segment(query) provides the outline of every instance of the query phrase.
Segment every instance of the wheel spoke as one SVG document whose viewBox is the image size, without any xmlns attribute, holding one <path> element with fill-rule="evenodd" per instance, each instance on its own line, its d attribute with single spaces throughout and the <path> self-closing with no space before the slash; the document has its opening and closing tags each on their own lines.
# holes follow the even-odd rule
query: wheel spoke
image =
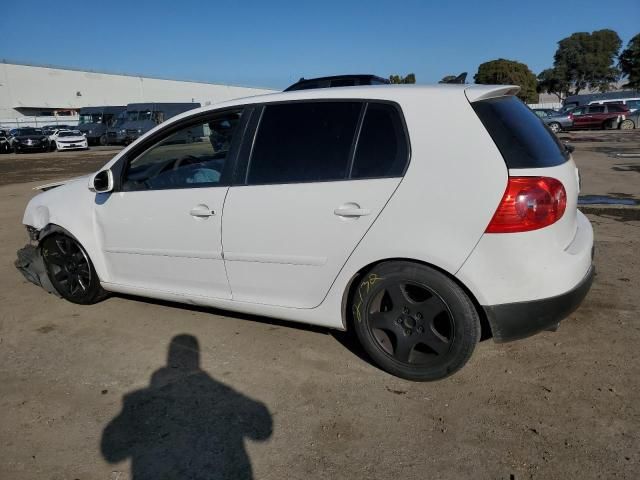
<svg viewBox="0 0 640 480">
<path fill-rule="evenodd" d="M 398 283 L 395 283 L 386 288 L 386 291 L 390 298 L 393 306 L 393 310 L 401 310 L 408 301 L 407 296 L 402 285 Z"/>
<path fill-rule="evenodd" d="M 63 259 L 59 252 L 55 252 L 53 253 L 49 253 L 46 258 L 49 263 L 62 267 L 66 264 L 65 260 Z"/>
<path fill-rule="evenodd" d="M 61 256 L 66 256 L 69 254 L 68 245 L 68 239 L 66 238 L 59 238 L 55 240 L 55 244 L 58 250 L 61 254 Z"/>
<path fill-rule="evenodd" d="M 398 334 L 396 338 L 396 344 L 394 352 L 394 357 L 398 360 L 405 363 L 409 363 L 409 358 L 414 346 L 417 343 L 415 338 L 411 338 L 407 337 L 402 334 Z"/>
<path fill-rule="evenodd" d="M 68 274 L 64 269 L 60 269 L 57 273 L 54 274 L 54 279 L 58 282 L 63 282 L 69 279 L 69 275 Z"/>
<path fill-rule="evenodd" d="M 432 327 L 428 327 L 425 331 L 419 338 L 419 342 L 426 345 L 439 355 L 443 354 L 447 352 L 450 346 L 450 340 L 446 338 L 441 335 Z"/>
<path fill-rule="evenodd" d="M 418 309 L 425 319 L 431 320 L 444 311 L 446 311 L 446 307 L 440 299 L 440 298 L 435 295 L 431 295 L 431 297 L 424 301 L 417 304 L 416 307 Z"/>
<path fill-rule="evenodd" d="M 77 282 L 81 290 L 86 291 L 87 289 L 87 287 L 83 279 L 80 275 L 76 275 Z"/>
<path fill-rule="evenodd" d="M 71 295 L 75 295 L 78 289 L 78 280 L 77 276 L 73 275 L 69 276 L 68 286 L 68 290 Z"/>
</svg>

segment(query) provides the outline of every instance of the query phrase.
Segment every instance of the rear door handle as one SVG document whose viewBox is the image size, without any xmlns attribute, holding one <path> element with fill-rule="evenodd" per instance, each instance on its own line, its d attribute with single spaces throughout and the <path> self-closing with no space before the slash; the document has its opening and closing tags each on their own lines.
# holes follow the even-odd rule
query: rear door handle
<svg viewBox="0 0 640 480">
<path fill-rule="evenodd" d="M 199 204 L 191 209 L 189 213 L 193 216 L 196 217 L 209 217 L 215 215 L 215 211 L 211 210 L 208 206 L 203 204 Z"/>
<path fill-rule="evenodd" d="M 335 215 L 347 218 L 366 216 L 371 214 L 369 209 L 360 208 L 359 204 L 353 203 L 347 203 L 335 209 L 334 212 Z"/>
</svg>

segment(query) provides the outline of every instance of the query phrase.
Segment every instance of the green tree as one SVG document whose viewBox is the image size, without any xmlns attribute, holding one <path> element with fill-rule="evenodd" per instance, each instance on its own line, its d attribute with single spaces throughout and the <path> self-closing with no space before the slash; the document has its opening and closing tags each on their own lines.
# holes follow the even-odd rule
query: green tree
<svg viewBox="0 0 640 480">
<path fill-rule="evenodd" d="M 521 88 L 517 96 L 524 101 L 528 103 L 536 103 L 538 99 L 536 78 L 527 65 L 516 61 L 504 59 L 498 59 L 483 63 L 480 65 L 474 79 L 477 84 L 519 85 Z"/>
<path fill-rule="evenodd" d="M 416 78 L 414 73 L 410 73 L 404 77 L 400 75 L 390 75 L 389 79 L 392 84 L 415 84 L 416 82 Z"/>
<path fill-rule="evenodd" d="M 618 79 L 620 74 L 619 69 L 615 67 L 614 62 L 622 43 L 617 33 L 608 29 L 591 32 L 578 32 L 558 42 L 558 48 L 554 56 L 553 76 L 563 85 L 567 85 L 566 94 L 576 94 L 587 88 L 604 92 L 610 89 L 612 83 Z"/>
<path fill-rule="evenodd" d="M 542 71 L 537 77 L 538 81 L 537 89 L 538 93 L 547 93 L 556 95 L 560 102 L 566 97 L 570 88 L 570 84 L 567 82 L 560 79 L 554 68 L 550 68 Z"/>
<path fill-rule="evenodd" d="M 457 76 L 455 75 L 448 75 L 444 77 L 437 83 L 444 84 L 446 84 L 451 82 L 457 78 Z"/>
<path fill-rule="evenodd" d="M 629 42 L 626 49 L 622 51 L 619 57 L 619 66 L 622 72 L 627 78 L 627 82 L 624 87 L 640 89 L 640 33 L 634 36 Z"/>
</svg>

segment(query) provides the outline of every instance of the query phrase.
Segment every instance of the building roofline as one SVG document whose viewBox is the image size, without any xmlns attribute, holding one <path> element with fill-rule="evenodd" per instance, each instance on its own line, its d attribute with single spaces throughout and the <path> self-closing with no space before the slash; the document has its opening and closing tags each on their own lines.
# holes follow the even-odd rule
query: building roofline
<svg viewBox="0 0 640 480">
<path fill-rule="evenodd" d="M 226 84 L 214 82 L 172 78 L 149 75 L 126 73 L 112 71 L 87 69 L 50 64 L 40 64 L 9 59 L 1 58 L 0 63 L 2 64 L 42 68 L 53 69 L 86 73 L 91 73 L 138 78 L 181 82 L 202 84 L 229 87 L 249 88 L 253 89 L 279 91 L 272 88 L 231 84 Z"/>
</svg>

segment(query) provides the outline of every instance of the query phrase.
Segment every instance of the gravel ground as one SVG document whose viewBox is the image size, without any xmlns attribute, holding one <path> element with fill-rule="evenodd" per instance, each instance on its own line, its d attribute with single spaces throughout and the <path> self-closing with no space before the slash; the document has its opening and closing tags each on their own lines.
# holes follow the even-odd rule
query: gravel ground
<svg viewBox="0 0 640 480">
<path fill-rule="evenodd" d="M 639 289 L 640 222 L 610 209 L 589 217 L 595 227 L 597 278 L 584 304 L 555 333 L 547 332 L 519 342 L 500 345 L 482 341 L 468 365 L 449 380 L 423 384 L 407 382 L 387 375 L 370 364 L 348 334 L 256 317 L 134 298 L 113 297 L 98 305 L 85 307 L 67 303 L 24 281 L 12 264 L 16 251 L 27 240 L 20 220 L 33 186 L 43 181 L 90 172 L 115 153 L 90 154 L 43 154 L 43 159 L 31 160 L 37 155 L 0 156 L 0 387 L 0 479 L 96 479 L 161 478 L 170 467 L 183 473 L 169 478 L 244 478 L 251 475 L 258 479 L 364 478 L 497 479 L 638 478 L 640 474 L 640 344 Z M 570 135 L 583 179 L 583 193 L 640 199 L 638 170 L 640 158 L 618 157 L 614 154 L 640 152 L 640 134 L 586 132 Z M 44 162 L 56 171 L 43 171 Z"/>
</svg>

